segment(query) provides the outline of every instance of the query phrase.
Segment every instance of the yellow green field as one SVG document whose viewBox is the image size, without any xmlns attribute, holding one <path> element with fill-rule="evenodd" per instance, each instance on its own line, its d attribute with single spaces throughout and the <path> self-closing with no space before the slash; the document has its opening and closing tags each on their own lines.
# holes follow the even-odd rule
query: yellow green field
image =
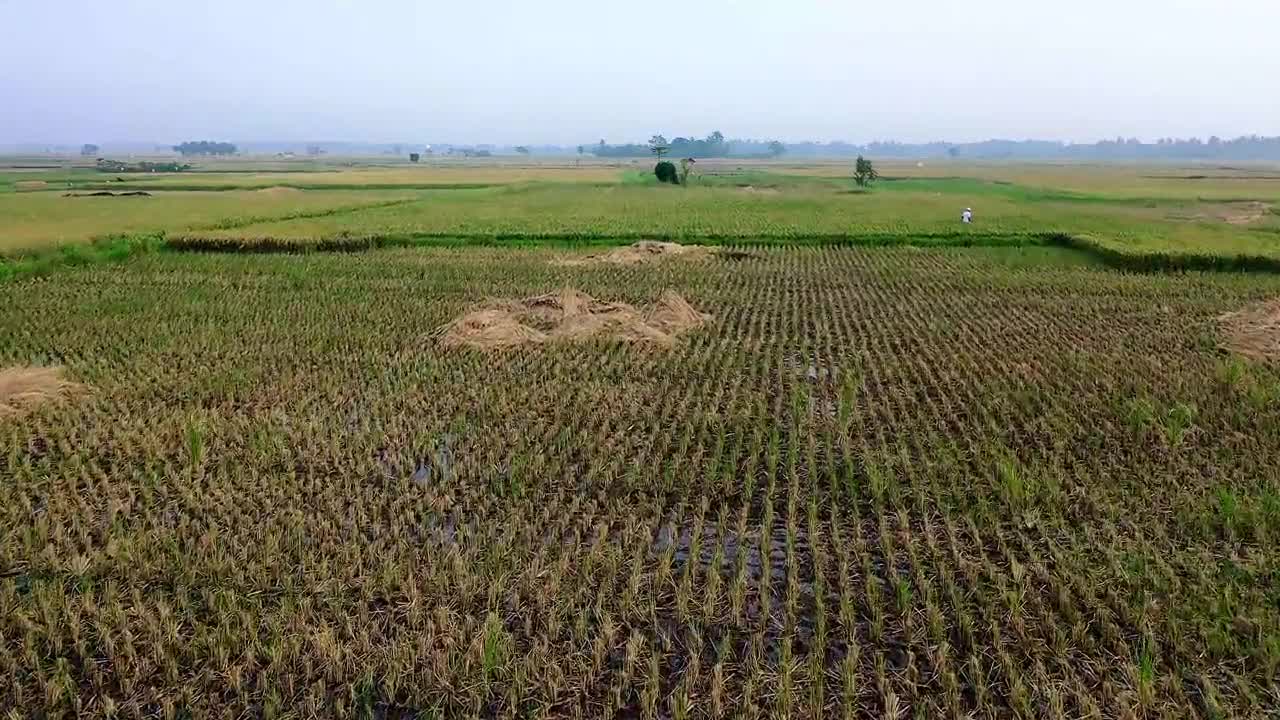
<svg viewBox="0 0 1280 720">
<path fill-rule="evenodd" d="M 307 172 L 233 171 L 176 173 L 108 178 L 92 171 L 51 172 L 46 189 L 30 189 L 35 173 L 4 175 L 10 192 L 0 193 L 0 249 L 11 252 L 93 239 L 100 236 L 162 231 L 181 241 L 288 242 L 303 245 L 353 236 L 393 244 L 442 238 L 630 240 L 649 236 L 697 241 L 796 240 L 854 242 L 936 242 L 941 235 L 955 244 L 1015 244 L 1036 236 L 1062 235 L 1125 255 L 1181 255 L 1230 258 L 1280 258 L 1280 175 L 1267 168 L 1068 166 L 885 163 L 884 180 L 868 193 L 853 188 L 843 164 L 709 160 L 700 165 L 690 188 L 658 187 L 641 164 L 568 161 L 537 163 L 432 163 L 418 166 L 319 168 Z M 63 193 L 102 190 L 155 192 L 151 198 L 67 198 Z M 975 208 L 977 223 L 966 227 L 957 223 L 962 208 Z"/>
<path fill-rule="evenodd" d="M 895 236 L 906 241 L 939 234 L 954 235 L 958 243 L 1041 233 L 1087 234 L 1138 252 L 1149 250 L 1280 256 L 1280 218 L 1259 201 L 1199 202 L 1182 200 L 1116 201 L 963 180 L 905 180 L 888 183 L 871 193 L 855 193 L 841 187 L 824 185 L 736 186 L 716 185 L 683 189 L 627 184 L 600 187 L 538 186 L 429 192 L 412 203 L 319 217 L 259 223 L 235 228 L 184 233 L 186 237 L 312 241 L 342 236 L 403 237 L 490 237 L 671 238 L 692 241 L 715 239 L 855 239 L 868 236 Z M 967 227 L 958 223 L 958 212 L 968 205 L 976 208 L 979 222 Z"/>
<path fill-rule="evenodd" d="M 354 191 L 298 191 L 269 189 L 264 191 L 233 191 L 153 192 L 150 197 L 64 197 L 64 191 L 41 191 L 0 193 L 0 254 L 45 249 L 73 243 L 86 243 L 96 238 L 114 235 L 180 231 L 311 213 L 355 208 L 415 197 L 413 191 L 381 191 L 377 193 Z"/>
</svg>

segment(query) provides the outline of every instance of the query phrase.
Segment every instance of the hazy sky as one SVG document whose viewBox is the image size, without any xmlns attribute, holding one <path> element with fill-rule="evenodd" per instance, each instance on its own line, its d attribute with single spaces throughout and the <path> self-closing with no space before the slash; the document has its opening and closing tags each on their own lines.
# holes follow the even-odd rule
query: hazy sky
<svg viewBox="0 0 1280 720">
<path fill-rule="evenodd" d="M 217 0 L 0 0 L 0 144 L 183 140 L 187 139 L 543 143 L 642 140 L 657 131 L 672 136 L 721 130 L 731 138 L 973 140 L 992 137 L 1094 140 L 1101 137 L 1280 134 L 1280 0 L 762 0 Z"/>
</svg>

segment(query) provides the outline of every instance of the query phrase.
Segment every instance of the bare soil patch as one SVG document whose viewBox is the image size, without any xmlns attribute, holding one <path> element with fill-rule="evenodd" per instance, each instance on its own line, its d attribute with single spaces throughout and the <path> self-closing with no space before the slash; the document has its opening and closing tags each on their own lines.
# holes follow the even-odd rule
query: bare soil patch
<svg viewBox="0 0 1280 720">
<path fill-rule="evenodd" d="M 1194 213 L 1173 215 L 1172 219 L 1192 221 L 1200 221 L 1215 220 L 1234 225 L 1247 225 L 1257 222 L 1265 217 L 1271 210 L 1271 205 L 1260 201 L 1247 201 L 1216 204 L 1203 207 Z"/>
<path fill-rule="evenodd" d="M 1270 207 L 1267 203 L 1254 201 L 1252 202 L 1228 204 L 1218 213 L 1218 217 L 1229 224 L 1244 225 L 1256 222 L 1266 216 Z"/>
<path fill-rule="evenodd" d="M 703 259 L 711 253 L 710 249 L 704 246 L 694 245 L 684 245 L 677 243 L 646 240 L 642 240 L 631 245 L 612 249 L 608 252 L 579 257 L 555 259 L 552 264 L 568 267 L 586 266 L 600 264 L 633 265 L 657 262 L 676 257 L 682 257 L 688 259 Z"/>
<path fill-rule="evenodd" d="M 0 418 L 24 415 L 28 412 L 42 405 L 60 402 L 83 389 L 83 386 L 67 379 L 61 367 L 44 367 L 16 366 L 0 370 Z"/>
<path fill-rule="evenodd" d="M 670 346 L 677 335 L 703 325 L 711 320 L 711 316 L 697 311 L 677 293 L 667 290 L 651 308 L 644 311 L 626 303 L 601 301 L 579 291 L 567 288 L 557 292 L 514 301 L 494 301 L 470 311 L 443 328 L 440 343 L 446 347 L 468 347 L 490 350 L 560 341 L 583 341 L 600 338 L 662 346 Z"/>
<path fill-rule="evenodd" d="M 1273 360 L 1280 359 L 1280 298 L 1277 298 L 1255 304 L 1238 311 L 1227 313 L 1219 317 L 1222 334 L 1222 346 L 1247 357 L 1257 360 Z"/>
<path fill-rule="evenodd" d="M 753 194 L 775 195 L 779 193 L 778 188 L 766 187 L 758 188 L 751 185 L 746 185 L 739 188 L 742 192 Z"/>
<path fill-rule="evenodd" d="M 47 187 L 48 183 L 43 180 L 24 180 L 15 182 L 15 187 L 20 190 L 30 190 L 39 189 Z"/>
<path fill-rule="evenodd" d="M 302 193 L 303 191 L 297 188 L 282 186 L 273 186 L 257 190 L 256 192 L 260 194 L 275 196 L 294 195 Z"/>
</svg>

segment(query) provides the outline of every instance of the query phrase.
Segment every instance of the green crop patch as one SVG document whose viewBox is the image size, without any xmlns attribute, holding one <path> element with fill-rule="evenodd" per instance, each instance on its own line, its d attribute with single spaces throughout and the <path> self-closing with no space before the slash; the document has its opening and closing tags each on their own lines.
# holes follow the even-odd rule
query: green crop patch
<svg viewBox="0 0 1280 720">
<path fill-rule="evenodd" d="M 86 244 L 98 238 L 126 234 L 146 234 L 177 231 L 192 228 L 228 227 L 289 218 L 311 217 L 356 209 L 365 206 L 381 206 L 416 197 L 418 193 L 407 191 L 372 193 L 334 190 L 310 191 L 276 188 L 245 191 L 211 192 L 172 192 L 153 189 L 148 197 L 74 197 L 75 192 L 49 189 L 39 191 L 0 194 L 0 257 L 38 253 L 70 244 Z"/>
</svg>

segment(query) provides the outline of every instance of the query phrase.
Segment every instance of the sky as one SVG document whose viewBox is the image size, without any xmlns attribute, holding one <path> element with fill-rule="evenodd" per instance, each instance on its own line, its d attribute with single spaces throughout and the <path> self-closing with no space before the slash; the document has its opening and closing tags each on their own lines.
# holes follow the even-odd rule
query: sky
<svg viewBox="0 0 1280 720">
<path fill-rule="evenodd" d="M 213 2 L 162 0 L 0 0 L 0 143 L 175 142 L 185 140 L 557 144 L 642 141 L 655 133 L 701 136 L 719 128 L 727 137 L 799 140 L 972 141 L 993 138 L 1093 141 L 1101 138 L 1280 135 L 1280 0 L 888 0 L 646 0 L 220 0 Z"/>
</svg>

